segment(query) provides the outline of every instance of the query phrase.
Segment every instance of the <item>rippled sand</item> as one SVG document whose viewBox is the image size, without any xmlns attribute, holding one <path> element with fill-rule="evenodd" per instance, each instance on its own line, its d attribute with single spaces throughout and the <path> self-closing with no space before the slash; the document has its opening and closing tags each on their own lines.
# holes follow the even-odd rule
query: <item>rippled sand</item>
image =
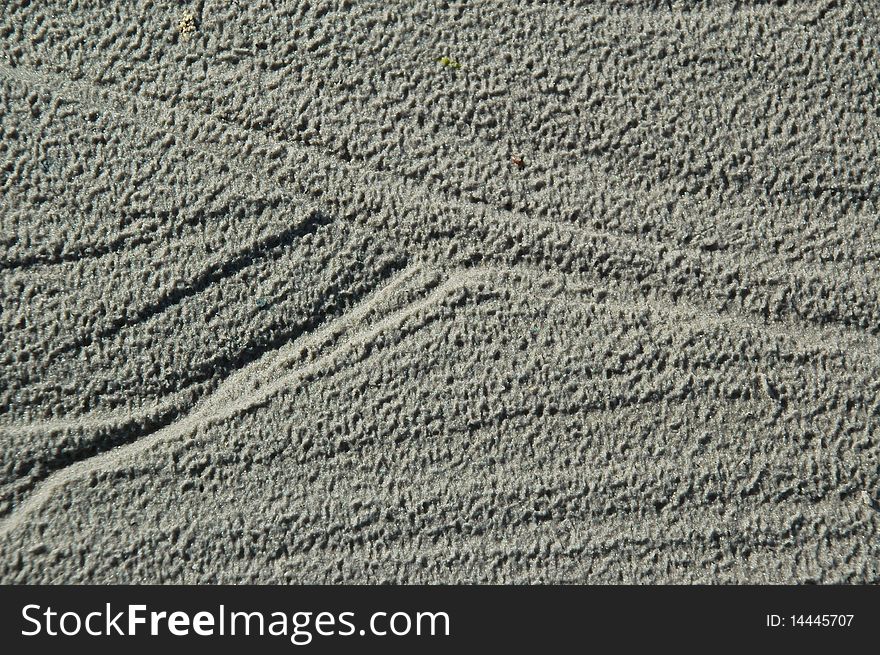
<svg viewBox="0 0 880 655">
<path fill-rule="evenodd" d="M 854 2 L 559 2 L 169 2 L 105 4 L 48 0 L 0 7 L 0 582 L 880 582 L 880 152 L 880 10 Z"/>
</svg>

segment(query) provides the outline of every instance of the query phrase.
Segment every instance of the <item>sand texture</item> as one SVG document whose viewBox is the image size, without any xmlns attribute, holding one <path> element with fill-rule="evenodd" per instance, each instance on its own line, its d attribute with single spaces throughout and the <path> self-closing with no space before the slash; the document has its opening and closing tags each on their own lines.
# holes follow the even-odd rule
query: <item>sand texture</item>
<svg viewBox="0 0 880 655">
<path fill-rule="evenodd" d="M 429 2 L 8 0 L 0 15 L 0 582 L 713 583 L 880 583 L 880 6 L 848 0 L 785 1 Z"/>
</svg>

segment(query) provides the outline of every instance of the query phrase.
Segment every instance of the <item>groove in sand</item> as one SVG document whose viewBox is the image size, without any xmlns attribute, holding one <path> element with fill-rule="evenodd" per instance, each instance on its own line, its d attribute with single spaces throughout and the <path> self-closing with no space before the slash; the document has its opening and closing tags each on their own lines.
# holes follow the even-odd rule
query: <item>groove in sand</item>
<svg viewBox="0 0 880 655">
<path fill-rule="evenodd" d="M 190 413 L 158 431 L 131 443 L 75 463 L 54 473 L 39 484 L 33 493 L 0 522 L 0 537 L 22 523 L 27 516 L 47 500 L 55 489 L 68 482 L 110 466 L 155 444 L 181 436 L 200 426 L 215 423 L 257 406 L 299 378 L 319 370 L 323 362 L 330 361 L 352 349 L 356 345 L 403 320 L 430 304 L 447 292 L 453 283 L 467 280 L 468 276 L 456 276 L 448 280 L 423 300 L 411 304 L 380 321 L 372 328 L 355 335 L 326 355 L 319 356 L 316 360 L 256 391 L 241 396 L 234 391 L 247 378 L 252 379 L 258 374 L 268 375 L 291 358 L 294 350 L 320 344 L 329 334 L 357 321 L 389 296 L 396 289 L 420 270 L 417 266 L 411 266 L 400 273 L 380 290 L 342 317 L 311 334 L 267 355 L 232 375 L 212 394 L 198 402 Z M 39 429 L 36 425 L 20 426 L 28 430 Z M 74 425 L 80 425 L 82 421 L 74 421 Z"/>
</svg>

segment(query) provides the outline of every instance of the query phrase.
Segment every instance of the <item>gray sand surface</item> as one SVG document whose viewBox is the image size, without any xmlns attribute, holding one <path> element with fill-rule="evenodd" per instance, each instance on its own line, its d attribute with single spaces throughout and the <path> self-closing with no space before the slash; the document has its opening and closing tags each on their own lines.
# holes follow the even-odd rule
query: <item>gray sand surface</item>
<svg viewBox="0 0 880 655">
<path fill-rule="evenodd" d="M 850 0 L 789 1 L 427 2 L 9 0 L 0 11 L 0 582 L 14 582 L 822 582 L 880 583 L 880 7 Z"/>
</svg>

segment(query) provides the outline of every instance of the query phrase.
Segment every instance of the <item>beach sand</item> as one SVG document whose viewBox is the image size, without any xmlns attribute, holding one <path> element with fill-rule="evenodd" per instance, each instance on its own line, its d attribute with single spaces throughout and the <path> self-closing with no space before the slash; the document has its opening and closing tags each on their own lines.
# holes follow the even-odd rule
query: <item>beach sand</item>
<svg viewBox="0 0 880 655">
<path fill-rule="evenodd" d="M 48 1 L 5 3 L 0 14 L 0 577 L 3 583 L 880 583 L 880 10 L 851 0 L 790 2 L 268 2 L 236 1 L 105 3 Z"/>
</svg>

